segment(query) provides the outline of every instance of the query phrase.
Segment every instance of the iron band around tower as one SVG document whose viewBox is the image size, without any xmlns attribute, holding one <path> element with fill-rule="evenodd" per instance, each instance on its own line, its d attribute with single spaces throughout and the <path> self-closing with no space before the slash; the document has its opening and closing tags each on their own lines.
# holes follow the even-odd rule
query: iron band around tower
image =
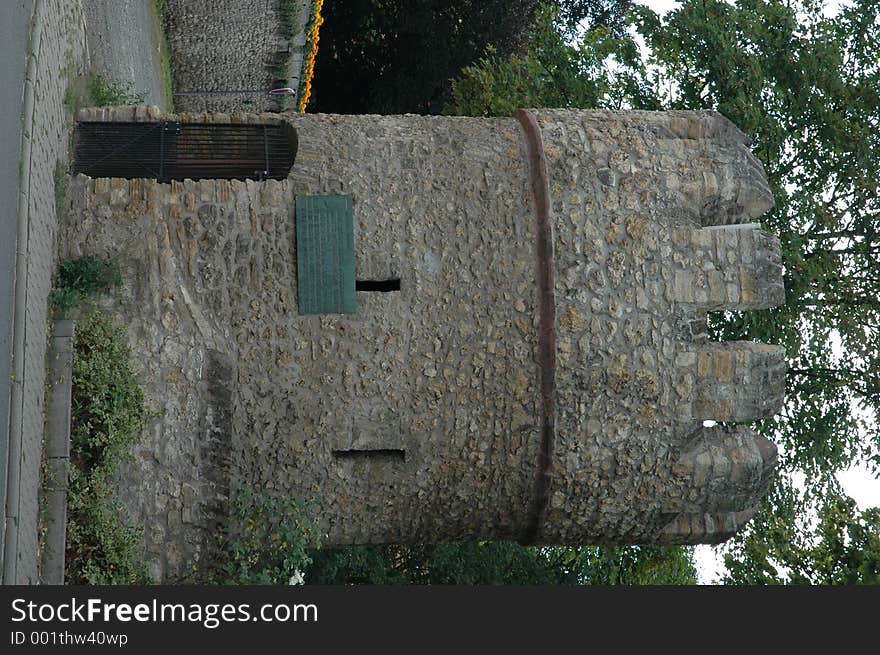
<svg viewBox="0 0 880 655">
<path fill-rule="evenodd" d="M 556 432 L 556 335 L 555 326 L 556 316 L 553 263 L 553 235 L 550 217 L 550 193 L 541 131 L 533 114 L 523 108 L 513 112 L 523 131 L 529 170 L 529 186 L 533 204 L 536 238 L 536 279 L 538 290 L 538 305 L 539 317 L 537 361 L 540 379 L 540 438 L 534 496 L 529 514 L 529 522 L 520 539 L 523 545 L 535 543 L 539 536 L 549 505 L 553 455 Z"/>
</svg>

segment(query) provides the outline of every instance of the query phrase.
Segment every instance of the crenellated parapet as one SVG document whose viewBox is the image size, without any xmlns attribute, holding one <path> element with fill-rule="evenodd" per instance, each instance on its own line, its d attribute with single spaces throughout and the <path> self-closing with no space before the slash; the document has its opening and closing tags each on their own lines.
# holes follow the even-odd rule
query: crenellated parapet
<svg viewBox="0 0 880 655">
<path fill-rule="evenodd" d="M 533 114 L 541 132 L 553 226 L 556 320 L 556 422 L 553 471 L 548 484 L 546 517 L 536 539 L 550 543 L 700 542 L 726 539 L 755 511 L 774 461 L 773 446 L 745 427 L 704 429 L 702 421 L 747 422 L 771 416 L 782 406 L 785 363 L 783 348 L 754 343 L 711 343 L 706 336 L 707 312 L 770 308 L 784 302 L 779 242 L 751 222 L 773 205 L 760 163 L 750 153 L 747 140 L 726 118 L 712 112 L 576 112 L 536 109 Z M 730 446 L 716 461 L 733 461 L 759 451 L 758 474 L 747 476 L 739 493 L 722 503 L 723 478 L 704 488 L 699 475 L 689 480 L 672 474 L 670 468 L 691 458 L 698 443 L 721 438 Z M 685 519 L 689 530 L 673 538 L 679 520 L 676 499 L 694 497 Z"/>
</svg>

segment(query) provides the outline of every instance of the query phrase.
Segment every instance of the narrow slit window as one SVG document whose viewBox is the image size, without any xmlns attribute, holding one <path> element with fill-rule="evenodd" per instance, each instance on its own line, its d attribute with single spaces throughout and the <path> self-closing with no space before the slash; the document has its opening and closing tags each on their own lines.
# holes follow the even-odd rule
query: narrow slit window
<svg viewBox="0 0 880 655">
<path fill-rule="evenodd" d="M 400 291 L 400 278 L 393 278 L 395 279 L 379 280 L 357 280 L 355 285 L 356 291 L 383 292 Z"/>
<path fill-rule="evenodd" d="M 332 454 L 334 458 L 346 460 L 360 460 L 398 462 L 405 462 L 405 449 L 347 449 L 345 450 L 333 450 Z"/>
</svg>

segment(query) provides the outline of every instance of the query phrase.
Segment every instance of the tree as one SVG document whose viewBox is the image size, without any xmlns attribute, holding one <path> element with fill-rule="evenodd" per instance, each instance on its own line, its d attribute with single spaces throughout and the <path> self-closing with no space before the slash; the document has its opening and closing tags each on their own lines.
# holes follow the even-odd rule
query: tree
<svg viewBox="0 0 880 655">
<path fill-rule="evenodd" d="M 626 17 L 632 6 L 631 0 L 559 0 L 556 4 L 560 10 L 558 27 L 562 33 L 571 38 L 576 37 L 579 32 L 584 30 L 588 32 L 603 28 L 607 30 L 616 38 L 628 38 L 626 22 Z"/>
<path fill-rule="evenodd" d="M 726 572 L 722 581 L 727 584 L 880 584 L 880 507 L 859 512 L 853 500 L 838 492 L 820 499 L 815 515 L 811 510 L 811 502 L 803 497 L 789 480 L 783 480 L 764 501 L 765 506 L 756 518 L 750 531 L 741 537 L 736 548 L 725 555 Z"/>
<path fill-rule="evenodd" d="M 451 102 L 443 109 L 446 114 L 478 116 L 510 116 L 515 109 L 522 107 L 586 108 L 620 108 L 637 97 L 640 107 L 659 109 L 639 78 L 639 54 L 634 40 L 616 38 L 609 29 L 602 27 L 586 32 L 577 43 L 566 35 L 566 20 L 555 5 L 544 5 L 539 11 L 531 31 L 528 48 L 523 52 L 502 56 L 491 49 L 475 63 L 462 69 L 458 78 L 452 80 Z M 615 69 L 610 64 L 612 60 L 623 64 Z"/>
<path fill-rule="evenodd" d="M 321 43 L 316 62 L 317 74 L 313 83 L 313 110 L 319 112 L 350 113 L 438 113 L 448 97 L 450 80 L 463 67 L 477 60 L 491 43 L 497 53 L 508 54 L 524 47 L 526 34 L 540 0 L 348 0 L 325 4 Z"/>
<path fill-rule="evenodd" d="M 876 430 L 880 390 L 878 325 L 880 321 L 880 251 L 876 229 L 879 207 L 876 172 L 880 167 L 878 49 L 880 5 L 876 0 L 856 0 L 834 17 L 823 16 L 821 3 L 807 0 L 793 2 L 742 0 L 733 5 L 715 0 L 690 0 L 662 20 L 644 7 L 637 10 L 638 24 L 650 50 L 651 64 L 664 107 L 690 109 L 716 108 L 754 138 L 753 151 L 763 163 L 775 195 L 776 207 L 762 219 L 782 242 L 787 304 L 771 311 L 715 315 L 712 327 L 717 339 L 758 339 L 786 346 L 789 365 L 786 403 L 782 413 L 759 428 L 781 447 L 781 476 L 749 530 L 735 539 L 726 557 L 729 582 L 819 582 L 872 581 L 871 564 L 853 557 L 853 545 L 871 547 L 860 535 L 877 527 L 875 509 L 858 515 L 851 501 L 842 496 L 834 475 L 856 462 L 880 464 L 880 431 Z M 810 482 L 802 491 L 791 481 L 797 473 Z"/>
<path fill-rule="evenodd" d="M 313 82 L 312 111 L 340 113 L 439 113 L 449 100 L 449 82 L 464 67 L 475 63 L 483 56 L 505 57 L 525 52 L 531 25 L 542 0 L 347 0 L 325 4 L 321 43 L 316 64 L 317 75 Z M 560 13 L 556 26 L 571 38 L 584 28 L 603 30 L 619 38 L 626 35 L 624 19 L 632 0 L 554 0 L 550 3 Z"/>
</svg>

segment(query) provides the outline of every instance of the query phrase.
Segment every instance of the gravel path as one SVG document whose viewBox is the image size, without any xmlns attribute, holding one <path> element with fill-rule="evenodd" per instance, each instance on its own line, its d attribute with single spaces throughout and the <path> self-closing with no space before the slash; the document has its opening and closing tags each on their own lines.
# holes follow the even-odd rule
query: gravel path
<svg viewBox="0 0 880 655">
<path fill-rule="evenodd" d="M 135 94 L 144 94 L 145 103 L 167 108 L 161 81 L 159 47 L 154 27 L 154 0 L 82 0 L 87 29 L 89 54 L 93 73 L 103 76 L 108 82 L 129 87 Z"/>
</svg>

